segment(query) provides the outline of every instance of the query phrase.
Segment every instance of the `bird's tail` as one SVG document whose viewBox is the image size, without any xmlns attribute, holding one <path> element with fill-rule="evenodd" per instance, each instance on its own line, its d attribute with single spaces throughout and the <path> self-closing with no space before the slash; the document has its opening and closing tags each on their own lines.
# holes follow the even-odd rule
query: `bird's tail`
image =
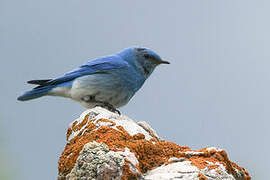
<svg viewBox="0 0 270 180">
<path fill-rule="evenodd" d="M 41 97 L 47 95 L 50 90 L 54 88 L 54 86 L 50 85 L 46 85 L 46 82 L 50 81 L 48 80 L 31 80 L 33 81 L 28 81 L 29 84 L 35 84 L 40 85 L 36 87 L 29 91 L 27 91 L 22 95 L 17 98 L 17 100 L 21 101 L 25 101 Z"/>
<path fill-rule="evenodd" d="M 47 95 L 49 91 L 54 87 L 51 86 L 44 86 L 46 87 L 36 88 L 38 89 L 33 89 L 29 91 L 27 91 L 22 95 L 17 98 L 17 100 L 21 101 L 25 101 L 41 97 Z"/>
</svg>

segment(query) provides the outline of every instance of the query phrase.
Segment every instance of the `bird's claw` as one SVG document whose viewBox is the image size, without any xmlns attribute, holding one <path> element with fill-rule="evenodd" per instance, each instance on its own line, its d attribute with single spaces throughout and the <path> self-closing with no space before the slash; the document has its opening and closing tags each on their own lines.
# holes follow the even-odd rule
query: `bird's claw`
<svg viewBox="0 0 270 180">
<path fill-rule="evenodd" d="M 118 110 L 112 105 L 106 102 L 105 102 L 100 105 L 96 105 L 104 108 L 105 108 L 110 111 L 114 113 L 118 113 L 116 114 L 121 115 L 121 112 Z"/>
</svg>

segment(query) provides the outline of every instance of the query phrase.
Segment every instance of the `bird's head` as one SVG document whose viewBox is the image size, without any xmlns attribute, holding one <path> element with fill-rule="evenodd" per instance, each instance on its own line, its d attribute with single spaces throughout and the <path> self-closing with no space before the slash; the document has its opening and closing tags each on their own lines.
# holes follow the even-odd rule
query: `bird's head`
<svg viewBox="0 0 270 180">
<path fill-rule="evenodd" d="M 134 47 L 126 49 L 122 52 L 128 52 L 130 58 L 130 56 L 133 57 L 128 59 L 132 59 L 132 60 L 134 64 L 143 74 L 146 78 L 150 76 L 150 75 L 157 66 L 161 64 L 171 64 L 167 61 L 162 60 L 160 56 L 151 50 L 147 48 L 141 47 Z"/>
</svg>

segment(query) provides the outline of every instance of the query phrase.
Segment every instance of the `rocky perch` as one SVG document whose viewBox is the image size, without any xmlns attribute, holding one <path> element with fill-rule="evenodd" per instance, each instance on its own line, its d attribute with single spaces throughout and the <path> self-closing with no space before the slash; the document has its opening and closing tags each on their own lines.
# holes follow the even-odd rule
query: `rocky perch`
<svg viewBox="0 0 270 180">
<path fill-rule="evenodd" d="M 136 122 L 123 115 L 119 115 L 97 106 L 96 108 L 87 110 L 77 119 L 70 124 L 66 134 L 67 142 L 66 146 L 58 162 L 58 180 L 90 180 L 95 179 L 99 180 L 122 179 L 134 179 L 157 180 L 169 179 L 198 180 L 249 180 L 251 178 L 246 170 L 235 163 L 230 161 L 225 151 L 215 147 L 210 147 L 197 150 L 193 150 L 188 147 L 180 146 L 172 142 L 168 142 L 159 138 L 156 132 L 145 122 Z"/>
</svg>

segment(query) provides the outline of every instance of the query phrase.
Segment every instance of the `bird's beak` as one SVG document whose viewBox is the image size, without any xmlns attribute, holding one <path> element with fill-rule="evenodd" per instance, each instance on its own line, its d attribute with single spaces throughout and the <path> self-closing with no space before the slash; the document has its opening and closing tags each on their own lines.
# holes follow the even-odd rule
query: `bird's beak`
<svg viewBox="0 0 270 180">
<path fill-rule="evenodd" d="M 170 62 L 162 60 L 158 63 L 161 64 L 170 64 Z"/>
</svg>

